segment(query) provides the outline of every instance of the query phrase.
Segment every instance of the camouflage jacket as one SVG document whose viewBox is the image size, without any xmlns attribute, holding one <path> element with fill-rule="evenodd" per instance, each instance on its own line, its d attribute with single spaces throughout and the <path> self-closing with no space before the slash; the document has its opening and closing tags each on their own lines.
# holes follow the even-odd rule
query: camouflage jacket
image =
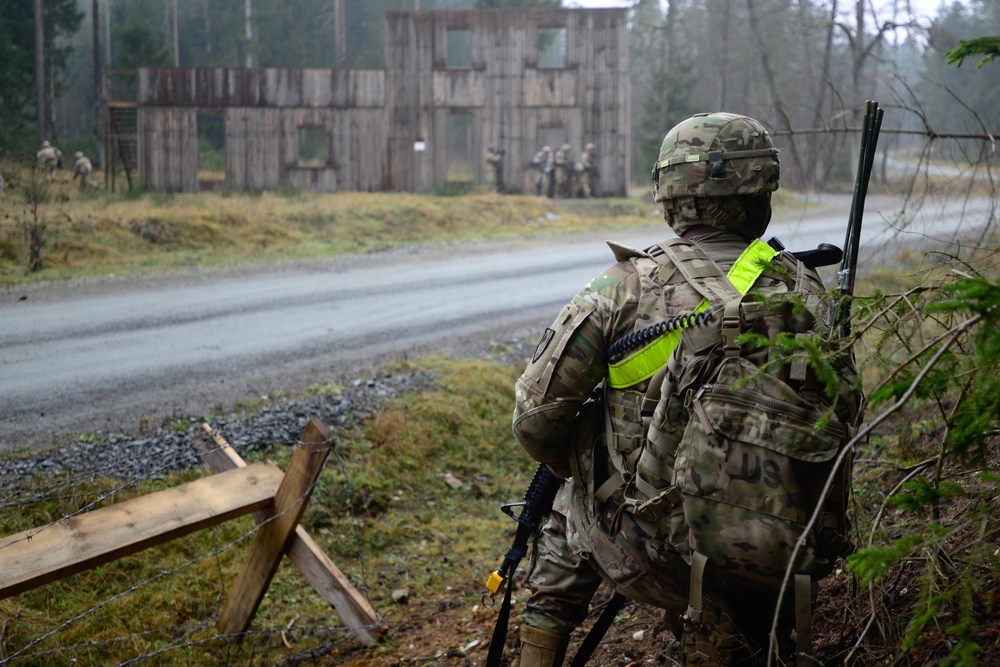
<svg viewBox="0 0 1000 667">
<path fill-rule="evenodd" d="M 644 478 L 653 496 L 672 481 L 672 457 L 662 456 L 671 443 L 645 444 L 640 408 L 650 379 L 622 388 L 610 387 L 608 348 L 616 341 L 647 326 L 696 309 L 704 298 L 666 257 L 655 258 L 648 253 L 612 246 L 619 261 L 591 281 L 561 310 L 554 323 L 544 333 L 525 372 L 516 383 L 513 427 L 516 439 L 533 458 L 549 465 L 559 474 L 573 479 L 555 510 L 568 516 L 571 549 L 591 552 L 595 564 L 629 597 L 665 608 L 683 608 L 687 591 L 687 566 L 672 537 L 669 514 L 658 518 L 618 510 L 626 503 L 626 487 L 611 484 L 616 477 Z M 782 256 L 754 282 L 752 291 L 766 293 L 790 290 L 795 280 L 811 281 L 813 289 L 821 289 L 820 277 L 788 256 Z M 748 245 L 741 237 L 725 231 L 698 237 L 698 245 L 726 272 Z M 677 441 L 689 419 L 680 402 L 670 400 L 670 411 L 658 403 L 649 432 Z M 670 366 L 683 368 L 692 353 L 682 344 L 671 358 Z M 679 393 L 668 376 L 664 383 L 665 397 Z M 822 303 L 807 303 L 810 310 L 822 308 Z M 628 492 L 643 494 L 634 485 Z"/>
<path fill-rule="evenodd" d="M 692 312 L 703 299 L 668 259 L 658 261 L 647 253 L 614 246 L 619 262 L 588 283 L 561 311 L 552 326 L 545 331 L 524 374 L 516 382 L 513 427 L 516 439 L 535 460 L 547 464 L 566 475 L 577 443 L 581 408 L 588 399 L 603 399 L 608 405 L 612 433 L 608 439 L 612 467 L 623 473 L 635 470 L 630 455 L 642 445 L 643 426 L 639 411 L 648 381 L 618 389 L 606 386 L 609 360 L 607 351 L 611 344 L 631 333 L 674 316 Z M 718 231 L 698 238 L 699 246 L 726 272 L 748 244 L 740 236 Z M 791 289 L 795 279 L 812 281 L 814 291 L 822 292 L 820 276 L 790 259 L 793 274 L 767 270 L 754 282 L 753 291 L 766 294 Z M 655 417 L 664 430 L 683 431 L 685 414 L 670 414 L 674 424 L 662 424 L 666 416 L 662 412 Z M 821 321 L 826 321 L 828 304 L 821 301 L 808 304 Z M 848 412 L 857 408 L 856 396 L 843 396 L 842 407 Z M 686 352 L 682 345 L 671 363 L 683 368 Z"/>
<path fill-rule="evenodd" d="M 607 377 L 609 360 L 606 352 L 612 343 L 635 331 L 678 314 L 690 312 L 701 302 L 702 296 L 688 284 L 672 264 L 660 264 L 646 253 L 616 247 L 616 256 L 620 261 L 589 282 L 561 311 L 552 325 L 546 329 L 527 368 L 516 384 L 513 429 L 518 442 L 538 461 L 566 469 L 572 453 L 573 434 L 580 409 Z M 722 232 L 703 237 L 700 242 L 725 271 L 729 268 L 747 244 L 740 237 Z M 622 390 L 607 389 L 607 396 L 615 421 L 632 422 L 641 429 L 641 420 L 635 411 L 636 395 L 645 391 L 645 383 Z"/>
</svg>

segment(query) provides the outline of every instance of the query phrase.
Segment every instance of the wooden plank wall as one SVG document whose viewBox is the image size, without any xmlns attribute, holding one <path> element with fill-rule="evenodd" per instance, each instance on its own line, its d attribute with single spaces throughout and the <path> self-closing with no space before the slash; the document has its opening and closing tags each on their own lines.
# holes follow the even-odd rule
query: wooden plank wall
<svg viewBox="0 0 1000 667">
<path fill-rule="evenodd" d="M 141 134 L 141 176 L 151 190 L 197 192 L 197 115 L 202 114 L 223 114 L 225 124 L 226 187 L 268 190 L 288 186 L 324 192 L 343 190 L 374 191 L 389 189 L 385 180 L 385 74 L 382 70 L 195 69 L 139 69 L 138 99 Z M 298 133 L 301 126 L 321 127 L 328 136 L 326 167 L 298 167 Z"/>
<path fill-rule="evenodd" d="M 509 188 L 520 190 L 529 161 L 544 142 L 545 128 L 555 128 L 566 137 L 576 158 L 589 141 L 598 146 L 599 194 L 625 196 L 628 184 L 629 116 L 627 9 L 530 9 L 522 10 L 442 10 L 386 13 L 386 97 L 388 120 L 390 179 L 393 190 L 416 190 L 444 186 L 447 169 L 446 118 L 453 113 L 472 114 L 474 127 L 473 164 L 476 181 L 486 180 L 483 158 L 486 146 L 492 144 L 506 148 L 505 180 Z M 538 30 L 565 27 L 567 39 L 566 64 L 562 69 L 538 67 Z M 447 68 L 447 35 L 449 30 L 471 30 L 473 37 L 472 68 Z M 414 141 L 425 141 L 425 153 L 414 152 Z"/>
<path fill-rule="evenodd" d="M 340 191 L 425 190 L 446 185 L 448 166 L 446 127 L 452 114 L 470 114 L 474 122 L 470 161 L 476 181 L 486 181 L 485 149 L 490 143 L 506 149 L 505 179 L 510 190 L 521 191 L 531 158 L 548 137 L 564 136 L 577 158 L 586 142 L 598 146 L 599 195 L 625 196 L 628 184 L 629 117 L 627 9 L 521 9 L 517 10 L 442 10 L 386 13 L 385 25 L 385 70 L 195 68 L 139 69 L 140 176 L 152 190 L 197 191 L 197 115 L 223 114 L 226 134 L 226 187 L 272 189 L 287 185 L 324 192 Z M 303 125 L 323 128 L 328 138 L 328 162 L 322 167 L 297 166 L 298 132 Z M 538 67 L 538 31 L 564 27 L 567 36 L 565 68 Z M 447 68 L 448 30 L 470 30 L 473 38 L 472 67 L 461 69 Z M 417 141 L 427 146 L 424 152 L 415 151 Z"/>
</svg>

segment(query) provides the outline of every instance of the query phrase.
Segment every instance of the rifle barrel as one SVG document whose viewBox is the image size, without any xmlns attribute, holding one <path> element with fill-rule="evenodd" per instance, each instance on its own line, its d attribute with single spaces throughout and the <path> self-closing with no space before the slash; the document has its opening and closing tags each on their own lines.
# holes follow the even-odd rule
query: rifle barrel
<svg viewBox="0 0 1000 667">
<path fill-rule="evenodd" d="M 854 291 L 864 205 L 868 189 L 878 138 L 884 113 L 876 101 L 866 101 L 855 186 L 846 234 L 843 260 L 838 275 L 837 285 L 839 294 L 843 297 L 839 306 L 834 312 L 834 325 L 841 324 L 843 336 L 850 334 L 851 297 Z"/>
</svg>

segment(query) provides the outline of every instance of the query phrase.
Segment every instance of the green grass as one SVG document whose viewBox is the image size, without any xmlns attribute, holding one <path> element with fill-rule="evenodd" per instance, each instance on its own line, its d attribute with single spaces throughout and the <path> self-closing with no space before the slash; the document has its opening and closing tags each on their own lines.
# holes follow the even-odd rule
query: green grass
<svg viewBox="0 0 1000 667">
<path fill-rule="evenodd" d="M 486 576 L 498 565 L 514 525 L 496 509 L 503 502 L 519 498 L 535 468 L 512 439 L 509 421 L 512 383 L 520 371 L 493 363 L 432 358 L 418 365 L 437 376 L 432 388 L 392 401 L 352 432 L 338 434 L 339 442 L 317 486 L 302 525 L 382 614 L 393 608 L 392 591 L 407 587 L 414 598 L 438 599 L 447 587 L 476 601 L 482 595 Z M 215 636 L 214 621 L 249 549 L 253 521 L 245 516 L 0 602 L 4 649 L 7 657 L 52 631 L 13 665 L 107 665 L 164 650 L 155 665 L 272 664 L 288 654 L 280 633 L 294 621 L 301 646 L 345 635 L 335 615 L 286 560 L 282 564 L 253 623 L 251 635 L 235 646 Z M 7 535 L 43 525 L 71 513 L 115 487 L 114 480 L 96 480 L 23 507 L 9 508 L 0 515 L 0 534 Z M 208 473 L 197 469 L 116 493 L 115 501 L 174 485 Z M 291 453 L 285 447 L 252 458 L 269 458 L 285 469 Z M 443 481 L 446 472 L 465 482 L 457 491 Z"/>
</svg>

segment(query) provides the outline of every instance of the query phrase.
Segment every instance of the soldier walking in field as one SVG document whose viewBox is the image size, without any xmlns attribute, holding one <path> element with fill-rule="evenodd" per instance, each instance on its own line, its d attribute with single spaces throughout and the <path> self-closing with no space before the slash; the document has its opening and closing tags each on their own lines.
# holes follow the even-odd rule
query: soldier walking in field
<svg viewBox="0 0 1000 667">
<path fill-rule="evenodd" d="M 62 157 L 61 151 L 57 148 L 51 145 L 49 141 L 44 141 L 41 148 L 36 155 L 39 169 L 43 170 L 47 181 L 50 182 L 54 179 L 54 171 L 58 165 Z"/>
<path fill-rule="evenodd" d="M 74 154 L 75 159 L 73 180 L 80 176 L 80 190 L 82 191 L 95 185 L 91 179 L 91 174 L 93 170 L 91 162 L 82 152 L 78 151 Z"/>
</svg>

